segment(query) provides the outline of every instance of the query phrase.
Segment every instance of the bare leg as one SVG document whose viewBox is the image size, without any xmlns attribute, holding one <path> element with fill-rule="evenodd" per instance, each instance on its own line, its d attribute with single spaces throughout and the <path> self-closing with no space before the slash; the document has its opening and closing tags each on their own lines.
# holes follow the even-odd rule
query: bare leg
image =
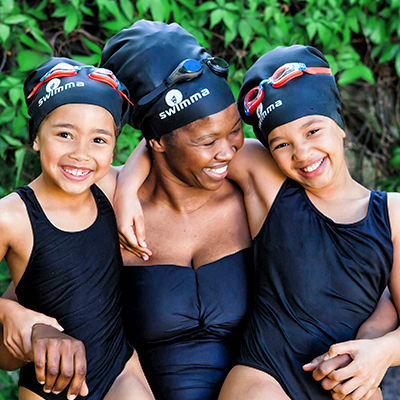
<svg viewBox="0 0 400 400">
<path fill-rule="evenodd" d="M 226 379 L 221 390 L 218 400 L 290 400 L 277 381 L 273 377 L 262 371 L 242 365 L 237 365 L 231 370 Z"/>
<path fill-rule="evenodd" d="M 110 390 L 104 398 L 104 400 L 113 400 L 117 399 L 126 400 L 154 400 L 154 397 L 148 384 L 139 362 L 139 361 L 136 351 L 127 363 L 124 369 L 116 379 Z"/>
<path fill-rule="evenodd" d="M 43 398 L 31 391 L 23 387 L 20 387 L 19 390 L 19 400 L 43 400 Z"/>
</svg>

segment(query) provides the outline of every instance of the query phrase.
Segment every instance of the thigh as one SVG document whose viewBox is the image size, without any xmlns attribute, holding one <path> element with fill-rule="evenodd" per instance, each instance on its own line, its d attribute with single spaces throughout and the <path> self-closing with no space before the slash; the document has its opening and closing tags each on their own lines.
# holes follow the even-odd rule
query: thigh
<svg viewBox="0 0 400 400">
<path fill-rule="evenodd" d="M 226 379 L 221 390 L 218 400 L 290 400 L 278 382 L 270 375 L 257 369 L 241 365 L 237 365 L 231 370 Z"/>
<path fill-rule="evenodd" d="M 108 393 L 104 398 L 104 400 L 113 400 L 117 399 L 132 400 L 154 400 L 154 397 L 148 384 L 139 362 L 139 361 L 136 351 L 127 363 L 124 369 L 114 382 Z"/>
<path fill-rule="evenodd" d="M 43 397 L 42 397 L 31 391 L 23 387 L 19 387 L 19 400 L 43 400 Z"/>
</svg>

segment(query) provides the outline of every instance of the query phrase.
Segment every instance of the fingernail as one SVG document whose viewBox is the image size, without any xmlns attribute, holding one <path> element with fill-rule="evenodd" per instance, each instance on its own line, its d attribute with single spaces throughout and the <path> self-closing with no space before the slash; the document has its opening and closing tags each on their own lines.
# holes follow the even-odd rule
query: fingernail
<svg viewBox="0 0 400 400">
<path fill-rule="evenodd" d="M 51 393 L 51 390 L 48 389 L 44 389 L 44 392 L 47 393 Z"/>
<path fill-rule="evenodd" d="M 45 384 L 45 381 L 39 381 L 40 384 L 43 385 Z"/>
<path fill-rule="evenodd" d="M 303 367 L 307 367 L 311 365 L 311 363 L 306 363 L 308 364 L 303 365 Z"/>
<path fill-rule="evenodd" d="M 62 392 L 59 391 L 53 391 L 52 393 L 56 395 L 57 395 Z"/>
<path fill-rule="evenodd" d="M 331 358 L 328 353 L 324 358 L 324 361 L 326 361 L 330 359 Z"/>
<path fill-rule="evenodd" d="M 143 241 L 142 243 L 142 247 L 143 247 L 147 248 L 147 246 L 146 242 Z"/>
<path fill-rule="evenodd" d="M 72 395 L 74 394 L 70 395 L 69 394 L 68 399 L 70 400 L 74 400 L 76 397 L 76 395 Z"/>
</svg>

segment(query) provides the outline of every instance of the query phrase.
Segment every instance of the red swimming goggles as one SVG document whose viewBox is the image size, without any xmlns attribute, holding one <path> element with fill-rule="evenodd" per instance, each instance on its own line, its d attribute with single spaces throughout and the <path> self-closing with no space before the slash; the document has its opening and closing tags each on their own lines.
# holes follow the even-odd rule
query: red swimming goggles
<svg viewBox="0 0 400 400">
<path fill-rule="evenodd" d="M 43 83 L 47 82 L 54 78 L 69 77 L 77 75 L 78 71 L 82 69 L 89 68 L 91 70 L 87 76 L 93 80 L 102 82 L 107 84 L 117 91 L 122 96 L 133 106 L 134 105 L 129 99 L 126 94 L 122 92 L 121 84 L 112 71 L 104 68 L 97 68 L 93 66 L 75 66 L 65 63 L 60 63 L 47 72 L 40 80 L 38 84 L 34 87 L 32 91 L 27 98 L 28 99 L 34 96 Z"/>
<path fill-rule="evenodd" d="M 312 75 L 317 74 L 325 74 L 332 75 L 332 72 L 330 68 L 320 67 L 308 67 L 303 63 L 295 62 L 285 64 L 277 69 L 271 77 L 261 81 L 259 85 L 250 90 L 245 97 L 244 104 L 245 112 L 247 116 L 252 115 L 261 102 L 264 96 L 264 85 L 269 84 L 275 88 L 279 88 L 292 79 L 301 75 L 305 72 Z"/>
</svg>

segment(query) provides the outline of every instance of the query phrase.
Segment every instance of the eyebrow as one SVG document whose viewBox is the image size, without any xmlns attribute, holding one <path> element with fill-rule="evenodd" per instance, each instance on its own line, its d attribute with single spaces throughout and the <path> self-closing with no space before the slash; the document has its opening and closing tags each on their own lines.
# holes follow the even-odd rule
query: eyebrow
<svg viewBox="0 0 400 400">
<path fill-rule="evenodd" d="M 199 138 L 192 140 L 196 143 L 197 143 L 201 142 L 210 138 L 212 138 L 218 135 L 217 133 L 208 133 L 210 134 L 206 134 Z M 231 130 L 232 132 L 236 126 L 241 122 L 241 117 L 239 117 L 233 126 Z"/>
<path fill-rule="evenodd" d="M 57 128 L 63 128 L 76 129 L 75 125 L 74 124 L 66 123 L 56 123 L 52 125 L 52 127 Z M 101 128 L 97 128 L 93 131 L 97 134 L 104 134 L 108 136 L 113 136 L 113 132 L 112 134 L 108 129 Z"/>
</svg>

